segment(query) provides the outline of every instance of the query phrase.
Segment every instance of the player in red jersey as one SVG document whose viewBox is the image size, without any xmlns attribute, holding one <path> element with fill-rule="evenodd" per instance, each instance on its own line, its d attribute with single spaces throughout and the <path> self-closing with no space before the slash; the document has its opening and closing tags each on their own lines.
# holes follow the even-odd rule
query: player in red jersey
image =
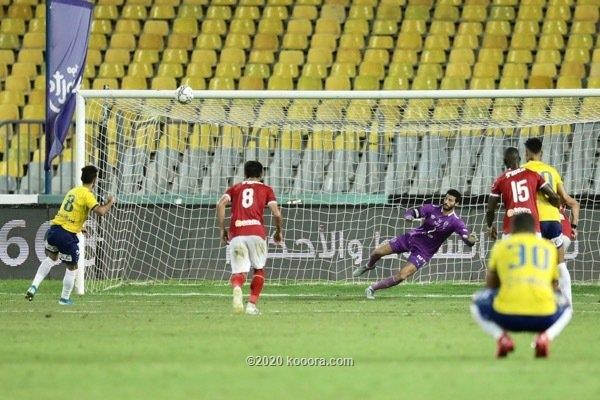
<svg viewBox="0 0 600 400">
<path fill-rule="evenodd" d="M 505 215 L 503 221 L 503 231 L 505 236 L 510 233 L 510 220 L 512 216 L 521 213 L 528 213 L 532 214 L 536 222 L 536 232 L 540 231 L 536 197 L 538 191 L 544 194 L 552 205 L 559 208 L 560 202 L 560 198 L 544 180 L 541 175 L 533 171 L 519 167 L 520 161 L 520 157 L 517 148 L 509 147 L 504 151 L 504 163 L 507 169 L 494 181 L 488 201 L 486 213 L 486 219 L 488 234 L 494 241 L 497 237 L 497 232 L 494 224 L 497 206 L 502 198 L 505 208 Z"/>
<path fill-rule="evenodd" d="M 242 287 L 246 279 L 247 274 L 253 267 L 253 276 L 250 287 L 251 293 L 246 308 L 246 313 L 253 315 L 259 314 L 256 304 L 264 283 L 264 268 L 267 257 L 266 231 L 263 220 L 263 212 L 266 205 L 270 208 L 275 220 L 276 230 L 273 238 L 277 244 L 282 241 L 282 217 L 273 191 L 271 187 L 261 182 L 263 167 L 259 161 L 247 161 L 244 166 L 245 180 L 229 188 L 219 201 L 217 205 L 217 218 L 220 231 L 220 237 L 224 244 L 229 243 L 230 247 L 232 273 L 231 282 L 233 289 L 233 308 L 235 313 L 243 312 L 243 302 Z M 231 218 L 229 232 L 225 227 L 225 208 L 231 202 Z"/>
</svg>

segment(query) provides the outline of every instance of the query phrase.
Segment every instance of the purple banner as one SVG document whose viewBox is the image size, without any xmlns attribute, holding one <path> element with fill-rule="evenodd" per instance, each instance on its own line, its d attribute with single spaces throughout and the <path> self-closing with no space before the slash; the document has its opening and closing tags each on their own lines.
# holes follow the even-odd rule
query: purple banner
<svg viewBox="0 0 600 400">
<path fill-rule="evenodd" d="M 93 5 L 85 0 L 47 0 L 47 23 L 46 56 L 47 63 L 46 80 L 46 156 L 45 168 L 46 172 L 50 170 L 52 160 L 62 152 L 64 141 L 66 137 L 75 107 L 75 92 L 79 87 L 82 77 L 88 44 Z"/>
</svg>

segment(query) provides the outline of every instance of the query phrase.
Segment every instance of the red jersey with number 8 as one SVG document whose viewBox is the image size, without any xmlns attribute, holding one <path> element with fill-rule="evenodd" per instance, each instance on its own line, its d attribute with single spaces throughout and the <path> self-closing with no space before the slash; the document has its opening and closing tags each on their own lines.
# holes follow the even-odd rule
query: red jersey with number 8
<svg viewBox="0 0 600 400">
<path fill-rule="evenodd" d="M 269 204 L 276 201 L 275 195 L 271 187 L 259 181 L 244 181 L 231 187 L 226 191 L 225 196 L 228 196 L 231 202 L 231 218 L 229 234 L 229 239 L 239 236 L 250 236 L 254 235 L 259 236 L 265 239 L 266 235 L 266 231 L 263 220 L 264 208 Z"/>
<path fill-rule="evenodd" d="M 491 196 L 501 197 L 505 207 L 505 213 L 503 221 L 503 233 L 510 233 L 510 218 L 514 215 L 521 213 L 528 213 L 532 214 L 536 222 L 536 232 L 540 232 L 539 217 L 536 200 L 538 190 L 547 183 L 544 180 L 541 175 L 536 172 L 522 168 L 506 171 L 497 178 L 492 185 Z"/>
</svg>

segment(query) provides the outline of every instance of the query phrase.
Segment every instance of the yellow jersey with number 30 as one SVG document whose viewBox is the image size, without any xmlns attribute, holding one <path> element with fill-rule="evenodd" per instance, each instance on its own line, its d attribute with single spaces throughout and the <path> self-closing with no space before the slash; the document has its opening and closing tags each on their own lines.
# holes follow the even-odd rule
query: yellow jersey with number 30
<svg viewBox="0 0 600 400">
<path fill-rule="evenodd" d="M 81 232 L 83 225 L 87 218 L 89 211 L 98 205 L 98 203 L 94 195 L 90 189 L 84 186 L 79 186 L 72 189 L 67 193 L 55 218 L 51 221 L 53 225 L 58 225 L 70 232 L 77 233 Z"/>
<path fill-rule="evenodd" d="M 557 263 L 557 249 L 553 243 L 529 233 L 518 233 L 500 241 L 493 247 L 489 261 L 489 270 L 497 273 L 500 280 L 500 287 L 494 300 L 493 307 L 498 313 L 514 315 L 541 316 L 554 314 L 557 308 L 552 281 L 558 280 L 559 273 Z"/>
<path fill-rule="evenodd" d="M 559 183 L 563 183 L 559 173 L 555 168 L 541 161 L 530 161 L 521 166 L 532 171 L 539 173 L 555 192 L 558 192 L 557 188 Z M 537 204 L 540 221 L 560 221 L 560 213 L 559 209 L 550 204 L 544 194 L 537 192 Z"/>
</svg>

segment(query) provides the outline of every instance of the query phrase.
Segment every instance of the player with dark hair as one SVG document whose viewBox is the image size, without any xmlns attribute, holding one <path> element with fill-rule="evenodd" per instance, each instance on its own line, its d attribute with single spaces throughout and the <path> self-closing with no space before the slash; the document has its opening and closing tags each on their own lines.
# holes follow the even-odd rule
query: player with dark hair
<svg viewBox="0 0 600 400">
<path fill-rule="evenodd" d="M 83 184 L 70 190 L 65 196 L 57 214 L 52 221 L 46 236 L 45 252 L 47 256 L 40 265 L 32 283 L 25 296 L 27 300 L 32 301 L 40 285 L 54 265 L 58 264 L 59 255 L 62 262 L 66 263 L 66 268 L 61 296 L 59 300 L 59 305 L 70 305 L 74 302 L 69 298 L 73 289 L 79 254 L 77 234 L 81 232 L 90 211 L 94 211 L 99 216 L 107 215 L 115 201 L 114 197 L 110 197 L 105 205 L 99 205 L 92 191 L 98 175 L 98 170 L 95 166 L 89 165 L 82 168 L 81 180 Z"/>
<path fill-rule="evenodd" d="M 571 278 L 565 262 L 565 257 L 566 247 L 564 246 L 565 238 L 561 221 L 563 217 L 559 209 L 550 204 L 544 195 L 537 194 L 537 205 L 539 214 L 541 233 L 542 237 L 551 241 L 557 246 L 559 257 L 558 266 L 560 274 L 559 283 L 560 289 L 570 302 L 572 301 L 571 286 Z M 571 217 L 570 228 L 575 236 L 577 232 L 576 230 L 579 217 L 579 203 L 568 194 L 565 189 L 560 175 L 555 168 L 541 161 L 542 157 L 542 141 L 538 138 L 529 138 L 525 143 L 526 152 L 525 157 L 527 161 L 522 167 L 536 172 L 541 175 L 553 190 L 557 193 L 561 200 L 561 202 L 571 209 Z"/>
<path fill-rule="evenodd" d="M 217 205 L 217 219 L 220 231 L 220 236 L 223 243 L 229 243 L 232 273 L 230 282 L 233 288 L 233 313 L 239 313 L 244 312 L 242 288 L 248 272 L 253 268 L 253 276 L 250 287 L 251 293 L 246 308 L 246 313 L 252 315 L 259 314 L 256 304 L 263 287 L 265 278 L 264 271 L 267 255 L 266 231 L 263 220 L 264 208 L 268 206 L 274 216 L 276 229 L 274 239 L 276 243 L 282 242 L 282 228 L 283 220 L 273 191 L 271 187 L 261 182 L 263 171 L 263 165 L 257 161 L 247 161 L 244 166 L 245 180 L 229 188 L 219 201 Z M 231 218 L 229 232 L 225 227 L 225 208 L 231 202 Z"/>
<path fill-rule="evenodd" d="M 534 229 L 537 223 L 531 213 L 516 214 L 511 220 L 512 234 L 507 238 L 496 243 L 491 251 L 486 278 L 486 289 L 475 294 L 471 308 L 472 316 L 484 331 L 493 336 L 497 343 L 497 358 L 505 357 L 514 350 L 514 343 L 506 331 L 524 331 L 537 333 L 534 343 L 535 357 L 548 357 L 549 343 L 556 338 L 569 322 L 572 315 L 572 310 L 567 301 L 563 300 L 560 292 L 556 293 L 558 274 L 556 247 L 548 241 L 537 236 Z"/>
<path fill-rule="evenodd" d="M 447 191 L 442 205 L 425 204 L 417 208 L 407 210 L 404 215 L 406 220 L 423 219 L 421 226 L 413 229 L 404 235 L 398 236 L 379 246 L 373 251 L 366 266 L 362 266 L 353 271 L 353 276 L 357 277 L 374 268 L 379 259 L 393 253 L 399 254 L 406 252 L 411 252 L 404 266 L 395 274 L 371 285 L 365 291 L 367 299 L 374 299 L 375 291 L 398 285 L 428 263 L 441 246 L 452 233 L 458 234 L 466 245 L 472 247 L 477 243 L 477 235 L 469 233 L 463 220 L 455 213 L 454 208 L 461 202 L 461 194 L 457 191 L 452 189 Z"/>
<path fill-rule="evenodd" d="M 540 232 L 538 211 L 537 207 L 535 194 L 539 191 L 548 198 L 549 203 L 558 208 L 560 201 L 559 197 L 552 189 L 548 183 L 544 181 L 543 177 L 537 173 L 527 169 L 519 167 L 520 157 L 517 149 L 513 147 L 508 147 L 504 153 L 504 163 L 507 170 L 504 172 L 494 181 L 488 201 L 486 213 L 486 219 L 488 235 L 494 240 L 497 238 L 497 232 L 494 224 L 497 206 L 502 199 L 505 209 L 505 213 L 503 221 L 503 233 L 508 236 L 510 228 L 510 219 L 515 215 L 522 213 L 527 213 L 532 214 L 536 223 L 536 232 Z"/>
</svg>

